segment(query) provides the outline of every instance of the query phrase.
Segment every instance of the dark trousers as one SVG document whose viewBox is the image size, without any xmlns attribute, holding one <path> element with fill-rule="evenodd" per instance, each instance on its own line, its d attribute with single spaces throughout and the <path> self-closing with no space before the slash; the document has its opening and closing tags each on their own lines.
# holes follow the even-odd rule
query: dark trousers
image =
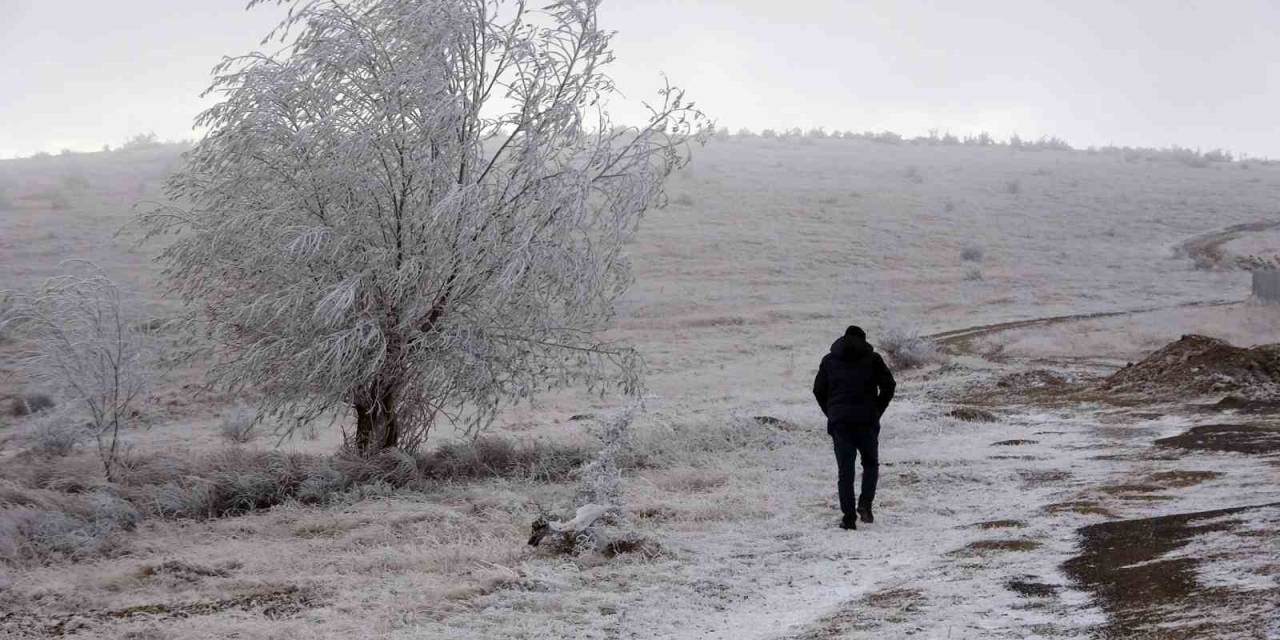
<svg viewBox="0 0 1280 640">
<path fill-rule="evenodd" d="M 841 509 L 844 515 L 852 517 L 856 515 L 856 505 L 871 506 L 874 500 L 878 477 L 878 428 L 845 429 L 831 429 L 838 469 L 838 490 Z M 863 471 L 860 497 L 855 499 L 854 485 L 855 479 L 855 466 L 858 454 L 862 454 L 862 463 Z"/>
</svg>

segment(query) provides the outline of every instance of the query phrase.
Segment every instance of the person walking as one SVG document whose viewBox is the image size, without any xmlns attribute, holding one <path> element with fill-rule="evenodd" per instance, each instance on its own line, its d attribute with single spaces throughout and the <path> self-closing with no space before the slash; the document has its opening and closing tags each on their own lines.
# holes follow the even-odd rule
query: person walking
<svg viewBox="0 0 1280 640">
<path fill-rule="evenodd" d="M 859 515 L 864 523 L 874 523 L 873 505 L 878 479 L 878 438 L 881 418 L 894 396 L 896 383 L 888 366 L 868 341 L 864 329 L 851 325 L 831 346 L 830 351 L 822 360 L 815 378 L 813 392 L 819 406 L 827 419 L 827 431 L 832 438 L 837 461 L 838 495 L 843 516 L 841 527 L 848 530 L 856 529 Z M 860 494 L 855 497 L 854 486 L 856 460 L 860 453 L 863 471 Z"/>
</svg>

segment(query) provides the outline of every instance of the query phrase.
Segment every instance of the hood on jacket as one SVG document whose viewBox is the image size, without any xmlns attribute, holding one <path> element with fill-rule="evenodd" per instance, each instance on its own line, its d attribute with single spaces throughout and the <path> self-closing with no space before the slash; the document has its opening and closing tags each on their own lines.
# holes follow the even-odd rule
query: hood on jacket
<svg viewBox="0 0 1280 640">
<path fill-rule="evenodd" d="M 843 360 L 850 361 L 856 361 L 875 351 L 874 347 L 864 339 L 855 336 L 845 335 L 837 339 L 831 346 L 830 352 L 837 357 Z"/>
</svg>

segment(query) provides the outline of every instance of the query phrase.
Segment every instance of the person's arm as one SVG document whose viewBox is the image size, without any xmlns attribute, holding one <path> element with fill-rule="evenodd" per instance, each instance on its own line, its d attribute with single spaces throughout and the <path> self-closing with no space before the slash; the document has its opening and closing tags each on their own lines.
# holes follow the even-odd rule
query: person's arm
<svg viewBox="0 0 1280 640">
<path fill-rule="evenodd" d="M 814 383 L 813 392 L 816 400 L 825 417 L 827 413 L 827 401 L 828 397 L 827 390 L 827 385 L 826 362 L 825 358 L 818 370 Z"/>
<path fill-rule="evenodd" d="M 896 390 L 896 382 L 890 370 L 882 358 L 877 354 L 875 358 L 875 383 L 877 387 L 877 393 L 876 402 L 880 415 L 883 415 L 892 401 Z"/>
</svg>

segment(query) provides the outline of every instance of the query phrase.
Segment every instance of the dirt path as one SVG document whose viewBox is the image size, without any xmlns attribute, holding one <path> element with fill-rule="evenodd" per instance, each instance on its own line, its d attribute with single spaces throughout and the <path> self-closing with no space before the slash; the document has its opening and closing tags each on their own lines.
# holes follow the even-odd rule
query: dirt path
<svg viewBox="0 0 1280 640">
<path fill-rule="evenodd" d="M 1009 330 L 1050 326 L 1070 322 L 1119 317 L 1174 309 L 1225 306 L 1239 303 L 1239 301 L 1216 300 L 1115 311 L 1045 317 L 981 325 L 937 333 L 925 337 L 962 353 L 971 353 L 970 344 L 976 339 Z M 1219 230 L 1196 236 L 1177 245 L 1174 250 L 1175 254 L 1192 259 L 1199 268 L 1208 269 L 1230 268 L 1235 266 L 1224 252 L 1221 246 L 1247 233 L 1253 233 L 1280 228 L 1280 220 L 1269 220 L 1235 225 Z"/>
<path fill-rule="evenodd" d="M 1168 310 L 1190 308 L 1208 308 L 1238 304 L 1242 301 L 1215 300 L 1115 311 L 1045 317 L 981 325 L 937 333 L 925 337 L 958 353 L 973 354 L 972 343 L 977 339 L 1010 330 L 1050 326 L 1071 322 L 1120 317 Z"/>
<path fill-rule="evenodd" d="M 1185 241 L 1175 247 L 1175 255 L 1192 259 L 1198 269 L 1232 269 L 1238 266 L 1223 250 L 1222 246 L 1246 233 L 1265 231 L 1280 227 L 1280 221 L 1273 220 L 1235 225 L 1224 229 L 1200 235 Z"/>
</svg>

